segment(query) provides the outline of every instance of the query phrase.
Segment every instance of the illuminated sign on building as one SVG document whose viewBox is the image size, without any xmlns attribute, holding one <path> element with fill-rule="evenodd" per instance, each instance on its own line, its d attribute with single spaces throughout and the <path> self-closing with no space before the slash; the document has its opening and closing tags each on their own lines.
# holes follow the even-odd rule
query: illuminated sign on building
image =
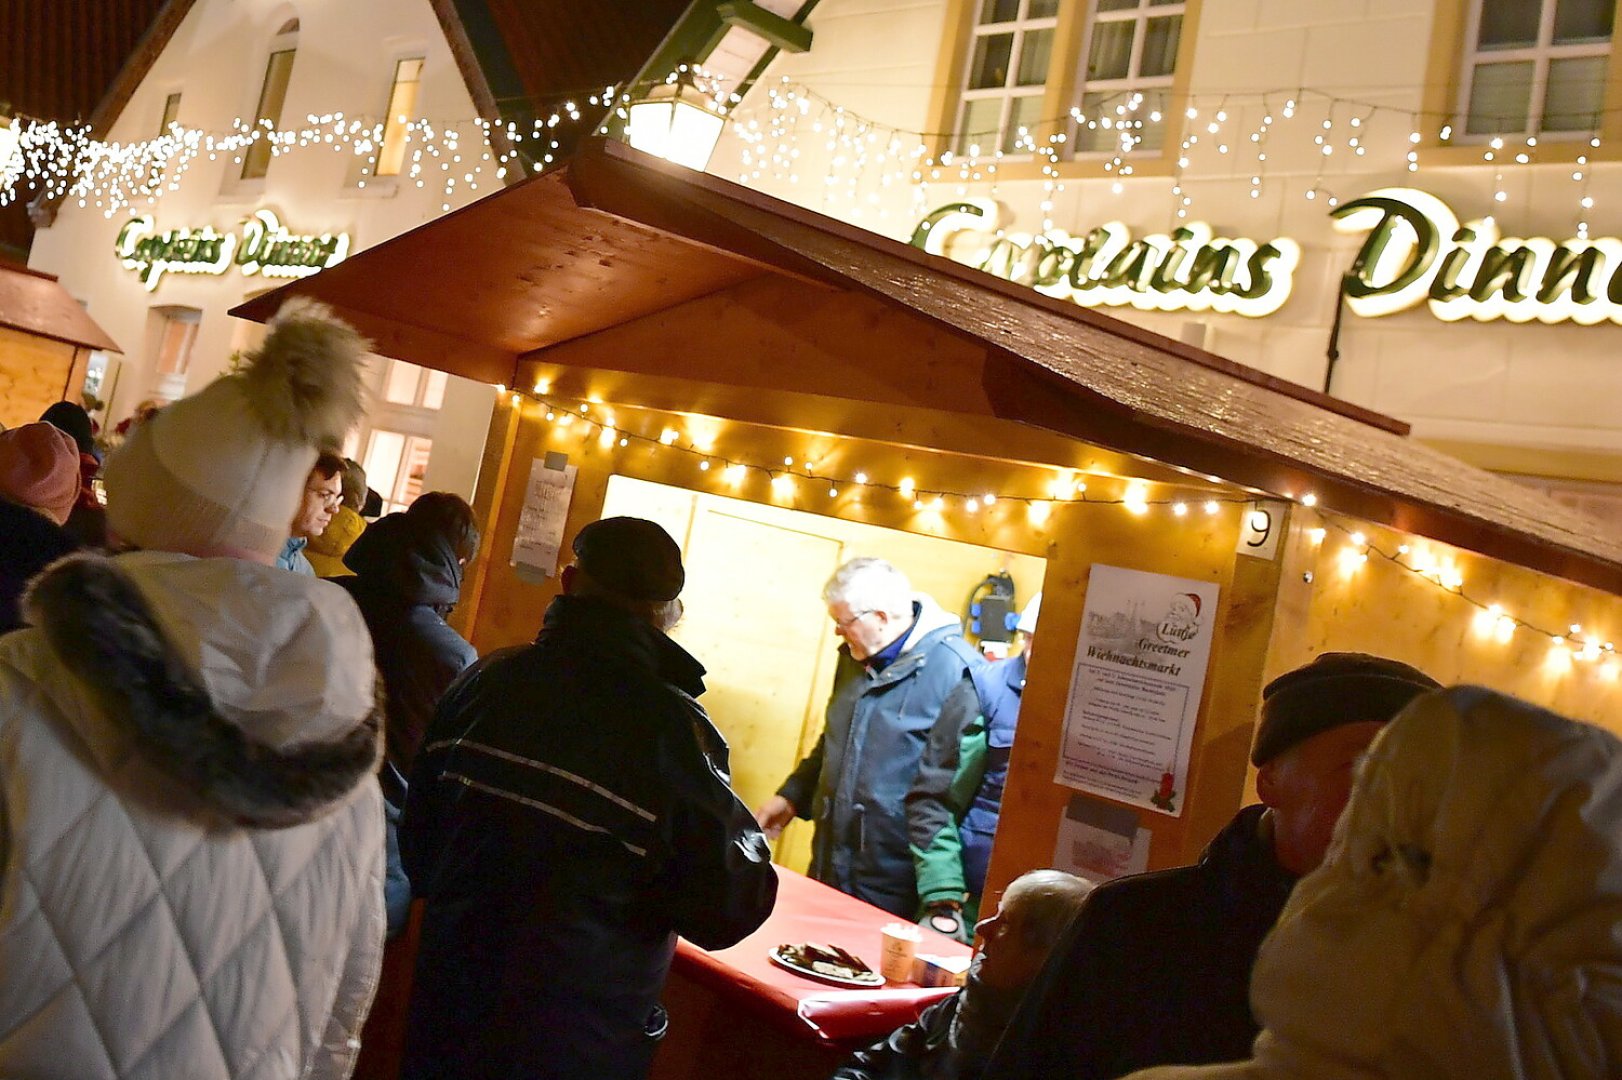
<svg viewBox="0 0 1622 1080">
<path fill-rule="evenodd" d="M 1503 237 L 1492 216 L 1462 223 L 1447 204 L 1435 196 L 1415 189 L 1387 188 L 1350 201 L 1331 212 L 1337 232 L 1367 235 L 1343 281 L 1347 305 L 1358 316 L 1379 317 L 1426 304 L 1439 319 L 1582 324 L 1622 323 L 1622 239 L 1611 237 L 1565 239 Z M 945 205 L 925 216 L 912 235 L 913 245 L 1055 297 L 1086 306 L 1130 306 L 1148 311 L 1207 310 L 1257 317 L 1275 313 L 1290 294 L 1301 251 L 1292 240 L 1257 241 L 1216 237 L 1203 222 L 1135 239 L 1125 225 L 1111 221 L 1077 237 L 1059 230 L 1036 235 L 1000 231 L 998 203 L 974 198 Z"/>
<path fill-rule="evenodd" d="M 1167 233 L 1134 238 L 1126 226 L 1118 222 L 1105 223 L 1078 237 L 1058 230 L 1036 235 L 998 232 L 998 205 L 990 200 L 972 199 L 945 205 L 926 216 L 914 231 L 911 244 L 1049 295 L 1085 306 L 1131 306 L 1145 310 L 1210 310 L 1259 318 L 1276 311 L 1289 296 L 1301 251 L 1295 242 L 1283 238 L 1260 244 L 1252 240 L 1215 237 L 1210 226 L 1195 222 Z"/>
<path fill-rule="evenodd" d="M 1354 314 L 1384 316 L 1426 303 L 1435 316 L 1446 321 L 1506 319 L 1515 323 L 1572 321 L 1587 326 L 1607 320 L 1622 324 L 1622 240 L 1608 237 L 1591 239 L 1505 238 L 1491 216 L 1461 224 L 1449 206 L 1437 197 L 1418 190 L 1389 187 L 1350 201 L 1332 212 L 1337 231 L 1368 234 L 1345 280 L 1345 295 Z"/>
<path fill-rule="evenodd" d="M 289 233 L 272 210 L 259 210 L 243 221 L 239 232 L 218 232 L 210 226 L 158 232 L 151 215 L 133 216 L 120 230 L 114 248 L 124 268 L 136 271 L 148 291 L 155 290 L 165 272 L 222 275 L 234 264 L 246 275 L 288 278 L 306 277 L 343 260 L 348 254 L 351 239 L 347 233 L 304 235 Z"/>
</svg>

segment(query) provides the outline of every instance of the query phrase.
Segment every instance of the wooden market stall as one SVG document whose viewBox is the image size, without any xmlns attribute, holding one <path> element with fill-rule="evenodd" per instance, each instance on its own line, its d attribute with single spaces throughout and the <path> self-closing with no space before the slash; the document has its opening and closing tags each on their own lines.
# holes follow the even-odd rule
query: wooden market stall
<svg viewBox="0 0 1622 1080">
<path fill-rule="evenodd" d="M 372 338 L 379 353 L 501 385 L 505 394 L 489 433 L 476 503 L 488 536 L 458 612 L 480 652 L 531 638 L 556 583 L 514 546 L 533 474 L 570 490 L 562 541 L 604 512 L 631 509 L 671 526 L 691 566 L 683 640 L 712 669 L 706 702 L 733 744 L 739 790 L 753 803 L 781 776 L 749 765 L 751 748 L 777 738 L 776 763 L 814 742 L 831 674 L 831 640 L 817 592 L 843 558 L 904 549 L 920 585 L 942 560 L 971 576 L 1005 566 L 1026 592 L 1044 589 L 1040 647 L 1034 655 L 987 891 L 1050 861 L 1074 790 L 1055 782 L 1089 584 L 1100 565 L 1152 572 L 1216 587 L 1214 634 L 1177 813 L 1125 806 L 1149 838 L 1148 866 L 1186 864 L 1247 798 L 1247 754 L 1262 684 L 1322 649 L 1370 649 L 1416 663 L 1444 681 L 1481 681 L 1591 721 L 1614 724 L 1618 666 L 1605 634 L 1622 632 L 1622 543 L 1542 495 L 1467 466 L 1407 437 L 1407 426 L 1125 324 L 613 143 L 596 140 L 561 166 L 245 305 L 236 314 L 263 320 L 292 294 L 320 297 Z M 799 655 L 794 678 L 761 679 Z"/>
<path fill-rule="evenodd" d="M 92 351 L 120 352 L 119 348 L 57 280 L 56 276 L 0 261 L 0 424 L 9 427 L 35 421 L 48 406 L 63 399 L 77 401 Z"/>
</svg>

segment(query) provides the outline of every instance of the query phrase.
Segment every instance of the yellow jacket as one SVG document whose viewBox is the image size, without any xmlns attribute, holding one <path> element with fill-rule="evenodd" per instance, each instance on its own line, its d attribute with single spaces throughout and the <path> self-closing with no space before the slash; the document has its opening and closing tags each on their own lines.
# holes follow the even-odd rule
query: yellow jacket
<svg viewBox="0 0 1622 1080">
<path fill-rule="evenodd" d="M 328 526 L 321 535 L 310 540 L 304 554 L 314 568 L 318 577 L 325 578 L 352 576 L 353 572 L 344 565 L 343 557 L 366 528 L 367 523 L 357 512 L 346 506 L 340 506 Z"/>
</svg>

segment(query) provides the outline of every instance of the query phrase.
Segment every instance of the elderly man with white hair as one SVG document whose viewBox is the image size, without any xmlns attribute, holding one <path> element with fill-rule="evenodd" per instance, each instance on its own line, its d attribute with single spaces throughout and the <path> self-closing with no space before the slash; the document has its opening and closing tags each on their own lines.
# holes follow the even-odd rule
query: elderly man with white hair
<svg viewBox="0 0 1622 1080">
<path fill-rule="evenodd" d="M 957 742 L 980 710 L 971 675 L 984 662 L 962 636 L 960 622 L 929 597 L 913 591 L 906 575 L 885 560 L 863 557 L 848 561 L 827 581 L 822 594 L 845 651 L 863 670 L 838 684 L 827 708 L 825 730 L 814 749 L 755 817 L 773 837 L 795 816 L 810 817 L 816 824 L 810 872 L 814 878 L 897 915 L 922 921 L 943 933 L 961 937 L 966 933 L 960 856 L 954 848 L 939 864 L 954 870 L 933 881 L 930 859 L 921 858 L 916 873 L 908 825 L 926 820 L 955 821 L 949 810 L 933 814 L 927 800 L 906 799 L 916 780 L 924 747 L 929 740 Z M 942 842 L 956 841 L 956 827 L 938 830 Z"/>
<path fill-rule="evenodd" d="M 884 1040 L 854 1055 L 834 1073 L 833 1080 L 973 1080 L 978 1077 L 1020 1000 L 1093 886 L 1087 880 L 1058 870 L 1043 869 L 1026 872 L 1007 886 L 997 912 L 975 926 L 983 943 L 970 968 L 963 990 L 928 1007 L 915 1022 L 898 1029 Z"/>
</svg>

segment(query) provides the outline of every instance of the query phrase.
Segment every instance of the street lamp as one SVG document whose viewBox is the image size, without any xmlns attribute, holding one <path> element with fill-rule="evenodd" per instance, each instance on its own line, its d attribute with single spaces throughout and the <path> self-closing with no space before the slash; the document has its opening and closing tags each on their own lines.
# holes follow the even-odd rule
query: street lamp
<svg viewBox="0 0 1622 1080">
<path fill-rule="evenodd" d="M 699 171 L 705 169 L 718 141 L 726 119 L 716 112 L 709 97 L 685 78 L 655 87 L 643 99 L 629 106 L 626 138 L 632 147 Z"/>
</svg>

